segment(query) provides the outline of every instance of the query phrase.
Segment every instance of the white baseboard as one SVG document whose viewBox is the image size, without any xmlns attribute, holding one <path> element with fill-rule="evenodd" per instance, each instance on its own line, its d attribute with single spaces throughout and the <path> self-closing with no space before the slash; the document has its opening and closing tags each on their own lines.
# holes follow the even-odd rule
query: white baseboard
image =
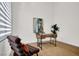
<svg viewBox="0 0 79 59">
<path fill-rule="evenodd" d="M 57 41 L 61 42 L 74 46 L 79 47 L 79 45 L 70 43 L 71 42 L 68 42 L 57 39 Z M 51 39 L 49 38 L 45 38 L 47 39 L 43 39 L 43 42 L 49 41 Z M 28 44 L 31 43 L 36 43 L 38 41 L 35 41 L 31 42 L 27 42 Z"/>
<path fill-rule="evenodd" d="M 61 42 L 74 46 L 79 47 L 79 45 L 72 43 L 60 40 L 56 40 L 60 42 Z"/>
</svg>

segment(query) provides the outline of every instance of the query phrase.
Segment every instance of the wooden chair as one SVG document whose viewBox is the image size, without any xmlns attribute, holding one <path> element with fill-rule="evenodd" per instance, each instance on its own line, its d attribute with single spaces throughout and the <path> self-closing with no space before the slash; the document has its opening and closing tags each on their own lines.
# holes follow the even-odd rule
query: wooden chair
<svg viewBox="0 0 79 59">
<path fill-rule="evenodd" d="M 36 54 L 38 56 L 39 49 L 30 45 L 26 44 L 22 44 L 21 41 L 21 39 L 20 38 L 15 36 L 10 35 L 8 36 L 7 37 L 12 50 L 14 51 L 13 55 L 16 56 L 30 56 L 34 54 Z"/>
</svg>

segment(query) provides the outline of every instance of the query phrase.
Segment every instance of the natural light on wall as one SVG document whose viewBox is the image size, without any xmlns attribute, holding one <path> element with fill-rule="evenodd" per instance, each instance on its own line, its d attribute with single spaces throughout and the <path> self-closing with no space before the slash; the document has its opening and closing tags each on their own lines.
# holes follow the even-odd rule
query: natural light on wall
<svg viewBox="0 0 79 59">
<path fill-rule="evenodd" d="M 7 35 L 10 35 L 11 33 L 11 3 L 9 2 L 0 2 L 0 42 L 6 39 Z"/>
</svg>

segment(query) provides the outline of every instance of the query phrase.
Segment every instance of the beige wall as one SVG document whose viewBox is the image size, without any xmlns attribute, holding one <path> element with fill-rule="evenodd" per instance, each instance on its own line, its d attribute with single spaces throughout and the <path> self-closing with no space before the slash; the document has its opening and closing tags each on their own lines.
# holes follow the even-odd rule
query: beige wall
<svg viewBox="0 0 79 59">
<path fill-rule="evenodd" d="M 28 42 L 36 42 L 36 40 L 35 36 L 33 32 L 33 25 L 32 27 L 33 21 L 33 17 L 42 17 L 44 20 L 44 28 L 46 33 L 47 31 L 47 34 L 50 30 L 50 28 L 51 24 L 56 23 L 57 23 L 60 28 L 60 31 L 58 33 L 58 40 L 63 42 L 77 46 L 79 46 L 79 35 L 78 37 L 79 33 L 79 27 L 77 27 L 79 24 L 79 19 L 78 21 L 79 17 L 79 3 L 59 3 L 61 2 L 56 3 L 52 2 L 54 3 L 12 3 L 12 11 L 13 27 L 13 35 L 16 35 L 22 38 L 23 40 L 21 41 Z"/>
<path fill-rule="evenodd" d="M 31 3 L 12 3 L 12 12 L 13 26 L 13 35 L 16 35 L 20 37 L 20 39 L 21 37 L 23 42 L 28 42 L 28 43 L 32 42 L 36 42 L 36 38 L 34 33 L 33 32 L 33 17 L 39 17 L 43 18 L 44 22 L 44 30 L 46 33 L 50 32 L 51 23 L 52 25 L 54 20 L 53 18 L 54 12 L 53 14 L 54 8 L 53 9 L 54 4 L 52 3 L 35 3 L 29 2 Z"/>
<path fill-rule="evenodd" d="M 79 23 L 79 3 L 55 3 L 55 12 L 54 10 L 55 14 L 54 17 L 55 23 L 57 23 L 59 25 L 60 29 L 59 34 L 59 38 L 58 39 L 63 42 L 74 45 L 79 47 L 79 25 L 78 27 Z"/>
</svg>

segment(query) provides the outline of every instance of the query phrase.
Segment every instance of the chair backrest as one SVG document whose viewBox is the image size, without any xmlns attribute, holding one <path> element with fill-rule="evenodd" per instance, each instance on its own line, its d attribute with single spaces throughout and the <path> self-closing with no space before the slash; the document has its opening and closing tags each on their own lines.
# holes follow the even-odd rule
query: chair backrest
<svg viewBox="0 0 79 59">
<path fill-rule="evenodd" d="M 22 47 L 21 49 L 21 41 L 20 43 L 21 39 L 15 36 L 10 35 L 8 36 L 7 36 L 9 43 L 11 47 L 11 48 L 17 56 L 22 56 L 23 55 L 24 57 L 25 53 L 23 51 Z"/>
</svg>

